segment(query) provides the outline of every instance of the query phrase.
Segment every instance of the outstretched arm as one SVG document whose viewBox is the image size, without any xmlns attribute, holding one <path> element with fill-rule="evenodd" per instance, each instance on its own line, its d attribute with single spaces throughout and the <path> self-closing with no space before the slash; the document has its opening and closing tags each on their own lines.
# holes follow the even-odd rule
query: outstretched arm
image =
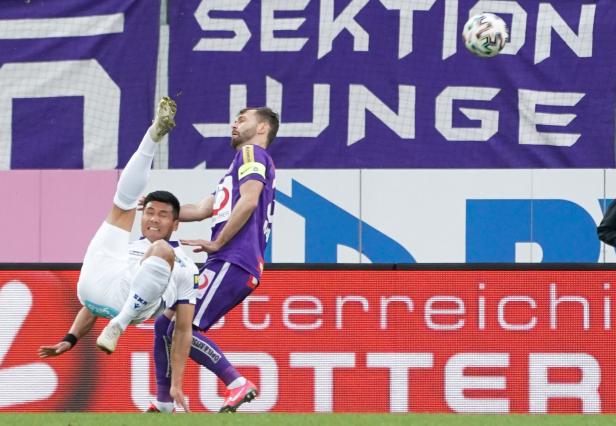
<svg viewBox="0 0 616 426">
<path fill-rule="evenodd" d="M 228 220 L 215 241 L 197 240 L 180 240 L 184 244 L 197 247 L 193 252 L 201 252 L 214 253 L 218 251 L 236 235 L 246 223 L 258 205 L 259 199 L 264 186 L 263 183 L 257 180 L 250 180 L 243 183 L 240 187 L 240 198 L 233 208 Z"/>
<path fill-rule="evenodd" d="M 180 222 L 185 222 L 200 221 L 211 217 L 213 213 L 214 197 L 212 194 L 199 202 L 195 204 L 186 204 L 181 206 L 179 218 Z"/>
<path fill-rule="evenodd" d="M 97 319 L 86 307 L 82 307 L 76 316 L 72 325 L 65 339 L 52 346 L 39 346 L 38 353 L 39 357 L 43 358 L 60 355 L 72 349 L 77 340 L 79 340 L 89 332 L 95 323 Z M 75 342 L 71 344 L 71 335 L 75 338 Z"/>
<path fill-rule="evenodd" d="M 192 321 L 194 313 L 194 305 L 190 304 L 178 304 L 176 308 L 176 322 L 173 334 L 171 349 L 171 384 L 170 393 L 176 404 L 182 406 L 187 413 L 189 410 L 186 404 L 182 388 L 185 365 L 190 349 L 192 341 Z"/>
</svg>

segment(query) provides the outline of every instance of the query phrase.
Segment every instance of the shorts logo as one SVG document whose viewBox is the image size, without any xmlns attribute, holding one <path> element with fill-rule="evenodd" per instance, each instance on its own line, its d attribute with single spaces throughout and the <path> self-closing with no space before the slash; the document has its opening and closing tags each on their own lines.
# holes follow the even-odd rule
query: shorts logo
<svg viewBox="0 0 616 426">
<path fill-rule="evenodd" d="M 257 278 L 251 275 L 250 275 L 247 281 L 247 286 L 254 290 L 257 286 L 258 286 L 259 282 Z"/>
<path fill-rule="evenodd" d="M 210 283 L 212 283 L 216 274 L 214 271 L 208 269 L 204 269 L 201 273 L 198 278 L 198 284 L 196 288 L 198 291 L 198 297 L 202 297 Z"/>
<path fill-rule="evenodd" d="M 200 275 L 199 277 L 198 275 L 198 280 L 196 288 L 197 288 L 200 290 L 205 289 L 209 283 L 208 277 L 205 275 Z"/>
<path fill-rule="evenodd" d="M 86 308 L 94 315 L 98 317 L 102 317 L 110 319 L 118 315 L 119 312 L 112 308 L 107 306 L 96 304 L 87 300 L 86 299 L 85 304 Z"/>
</svg>

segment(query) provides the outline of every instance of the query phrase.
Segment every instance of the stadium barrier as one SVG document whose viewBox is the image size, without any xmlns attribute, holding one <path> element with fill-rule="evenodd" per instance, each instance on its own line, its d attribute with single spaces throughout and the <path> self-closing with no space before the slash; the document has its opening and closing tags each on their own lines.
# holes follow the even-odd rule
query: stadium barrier
<svg viewBox="0 0 616 426">
<path fill-rule="evenodd" d="M 614 266 L 589 264 L 500 265 L 321 265 L 269 265 L 256 292 L 208 332 L 235 365 L 260 387 L 261 397 L 242 407 L 242 411 L 308 412 L 616 413 L 616 375 L 614 325 Z M 153 338 L 152 321 L 128 329 L 112 357 L 96 350 L 94 340 L 107 320 L 99 320 L 92 332 L 62 357 L 40 360 L 35 353 L 40 344 L 54 344 L 66 333 L 80 306 L 75 292 L 80 264 L 0 264 L 0 411 L 59 411 L 134 412 L 146 409 L 156 390 L 151 346 Z M 192 412 L 216 411 L 222 403 L 222 386 L 211 373 L 189 361 L 184 385 Z"/>
</svg>

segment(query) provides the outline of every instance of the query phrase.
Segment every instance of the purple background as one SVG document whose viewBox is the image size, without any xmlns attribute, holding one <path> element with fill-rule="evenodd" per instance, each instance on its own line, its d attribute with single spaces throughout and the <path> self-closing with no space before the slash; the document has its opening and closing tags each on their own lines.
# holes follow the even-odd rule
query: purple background
<svg viewBox="0 0 616 426">
<path fill-rule="evenodd" d="M 0 19 L 63 18 L 124 13 L 124 32 L 97 36 L 15 40 L 0 40 L 0 63 L 96 59 L 120 88 L 121 92 L 118 161 L 118 167 L 123 167 L 141 140 L 144 130 L 151 121 L 156 75 L 156 62 L 158 45 L 160 0 L 116 0 L 94 1 L 72 0 L 53 1 L 35 0 L 1 0 Z M 74 169 L 83 168 L 82 150 L 83 146 L 83 97 L 63 97 L 57 98 L 13 99 L 13 117 L 11 169 L 55 168 Z"/>
<path fill-rule="evenodd" d="M 192 125 L 196 123 L 229 123 L 229 84 L 246 84 L 249 105 L 264 105 L 266 75 L 283 84 L 282 122 L 312 122 L 313 84 L 330 84 L 329 126 L 316 138 L 280 137 L 270 150 L 279 168 L 553 168 L 580 167 L 597 168 L 614 167 L 614 120 L 616 85 L 616 1 L 596 0 L 593 57 L 579 59 L 553 31 L 551 57 L 538 64 L 533 64 L 538 2 L 534 0 L 517 0 L 527 13 L 526 42 L 517 55 L 503 55 L 490 59 L 475 58 L 465 50 L 459 36 L 456 54 L 442 61 L 444 1 L 436 1 L 431 10 L 413 14 L 414 52 L 398 60 L 399 12 L 386 10 L 379 0 L 371 0 L 355 18 L 369 34 L 370 51 L 353 52 L 353 38 L 345 30 L 334 40 L 332 52 L 317 60 L 320 1 L 311 0 L 304 11 L 277 12 L 277 18 L 306 18 L 299 30 L 275 32 L 276 37 L 309 37 L 300 52 L 260 52 L 261 1 L 252 0 L 242 12 L 211 12 L 211 18 L 244 19 L 253 35 L 241 52 L 194 52 L 193 47 L 203 37 L 231 37 L 232 33 L 203 31 L 194 16 L 200 0 L 169 1 L 170 46 L 169 51 L 169 92 L 179 103 L 178 125 L 170 138 L 169 168 L 192 168 L 206 160 L 208 168 L 226 168 L 233 157 L 227 137 L 203 138 Z M 14 19 L 89 16 L 122 12 L 126 15 L 124 33 L 97 36 L 19 40 L 0 40 L 0 66 L 5 63 L 69 60 L 95 58 L 121 89 L 118 168 L 123 167 L 139 142 L 151 118 L 154 103 L 160 0 L 108 0 L 103 2 L 80 0 L 47 1 L 1 0 L 0 19 Z M 83 168 L 83 99 L 79 97 L 20 99 L 13 100 L 11 169 L 61 168 L 76 169 Z M 583 134 L 573 147 L 519 145 L 518 89 L 586 93 L 575 107 L 537 107 L 538 111 L 578 114 L 569 126 L 538 130 Z M 500 112 L 498 133 L 486 142 L 448 142 L 435 128 L 435 98 L 447 86 L 495 87 L 502 90 L 491 102 L 454 102 L 454 125 L 466 127 L 478 126 L 457 111 L 458 107 L 476 107 Z M 402 139 L 367 111 L 365 139 L 347 147 L 348 101 L 350 84 L 362 84 L 396 112 L 398 108 L 398 84 L 416 86 L 415 139 Z M 576 32 L 582 4 L 594 4 L 584 0 L 549 2 Z M 459 0 L 458 34 L 476 0 Z M 337 16 L 351 0 L 335 0 Z"/>
<path fill-rule="evenodd" d="M 477 58 L 467 53 L 459 36 L 456 54 L 445 60 L 441 60 L 444 2 L 438 0 L 429 11 L 415 12 L 413 53 L 398 60 L 399 12 L 386 10 L 379 1 L 371 1 L 355 18 L 370 36 L 369 52 L 353 52 L 353 38 L 345 30 L 334 40 L 332 52 L 317 60 L 319 13 L 320 1 L 312 0 L 303 11 L 277 12 L 276 17 L 304 17 L 306 22 L 296 31 L 274 33 L 278 37 L 309 37 L 300 52 L 260 52 L 260 2 L 252 0 L 242 12 L 211 12 L 211 18 L 244 19 L 253 35 L 241 52 L 205 52 L 191 50 L 201 37 L 231 37 L 233 33 L 203 32 L 194 16 L 199 0 L 187 0 L 170 3 L 171 36 L 169 76 L 171 94 L 177 96 L 179 105 L 178 126 L 171 137 L 169 167 L 190 169 L 206 159 L 208 168 L 227 167 L 232 157 L 227 138 L 203 138 L 192 124 L 229 122 L 229 84 L 247 84 L 249 106 L 265 104 L 265 79 L 267 74 L 283 84 L 282 122 L 312 122 L 313 83 L 331 84 L 329 126 L 316 138 L 279 138 L 270 150 L 279 168 L 451 168 L 614 167 L 614 116 L 616 84 L 616 1 L 598 1 L 595 15 L 593 57 L 580 59 L 553 31 L 551 57 L 538 64 L 533 64 L 538 4 L 537 0 L 517 0 L 527 13 L 526 42 L 517 55 L 503 55 L 490 59 Z M 575 107 L 537 107 L 538 111 L 577 114 L 577 118 L 566 127 L 542 128 L 537 130 L 583 134 L 573 147 L 519 145 L 518 140 L 518 89 L 586 93 Z M 435 98 L 447 86 L 495 87 L 503 89 L 491 102 L 454 102 L 454 125 L 469 127 L 477 126 L 456 110 L 460 105 L 500 111 L 499 132 L 487 142 L 449 142 L 435 128 Z M 415 139 L 403 140 L 369 112 L 366 117 L 366 137 L 347 148 L 348 93 L 350 84 L 362 84 L 396 112 L 398 107 L 397 84 L 416 85 Z M 577 33 L 581 4 L 590 2 L 579 0 L 549 2 Z M 475 0 L 459 0 L 458 34 L 461 29 Z M 350 3 L 346 0 L 336 0 L 336 16 Z M 502 17 L 509 22 L 510 14 Z"/>
</svg>

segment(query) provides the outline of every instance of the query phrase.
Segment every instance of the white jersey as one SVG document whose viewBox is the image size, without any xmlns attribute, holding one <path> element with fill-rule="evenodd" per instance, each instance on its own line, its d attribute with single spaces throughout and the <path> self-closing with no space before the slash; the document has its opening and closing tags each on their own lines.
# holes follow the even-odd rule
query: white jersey
<svg viewBox="0 0 616 426">
<path fill-rule="evenodd" d="M 162 296 L 162 300 L 165 305 L 161 308 L 171 307 L 177 303 L 183 303 L 196 304 L 196 294 L 195 283 L 198 283 L 199 272 L 197 267 L 193 261 L 184 252 L 178 241 L 169 241 L 169 244 L 173 247 L 175 255 L 175 261 L 170 280 L 170 282 Z M 139 267 L 144 254 L 152 243 L 148 240 L 143 238 L 130 243 L 128 254 L 128 268 L 125 275 L 122 280 L 122 287 L 127 289 L 127 297 L 130 284 Z"/>
<path fill-rule="evenodd" d="M 129 233 L 114 226 L 104 223 L 98 231 L 89 246 L 85 256 L 78 284 L 77 292 L 81 303 L 89 309 L 94 315 L 111 318 L 117 315 L 129 296 L 130 284 L 138 269 L 141 261 L 151 242 L 145 238 L 128 243 Z M 194 262 L 186 255 L 178 242 L 170 241 L 175 253 L 175 262 L 169 284 L 158 303 L 152 303 L 150 307 L 142 312 L 131 323 L 138 323 L 160 314 L 164 308 L 173 306 L 177 303 L 196 304 L 196 288 L 198 284 L 198 269 Z"/>
</svg>

